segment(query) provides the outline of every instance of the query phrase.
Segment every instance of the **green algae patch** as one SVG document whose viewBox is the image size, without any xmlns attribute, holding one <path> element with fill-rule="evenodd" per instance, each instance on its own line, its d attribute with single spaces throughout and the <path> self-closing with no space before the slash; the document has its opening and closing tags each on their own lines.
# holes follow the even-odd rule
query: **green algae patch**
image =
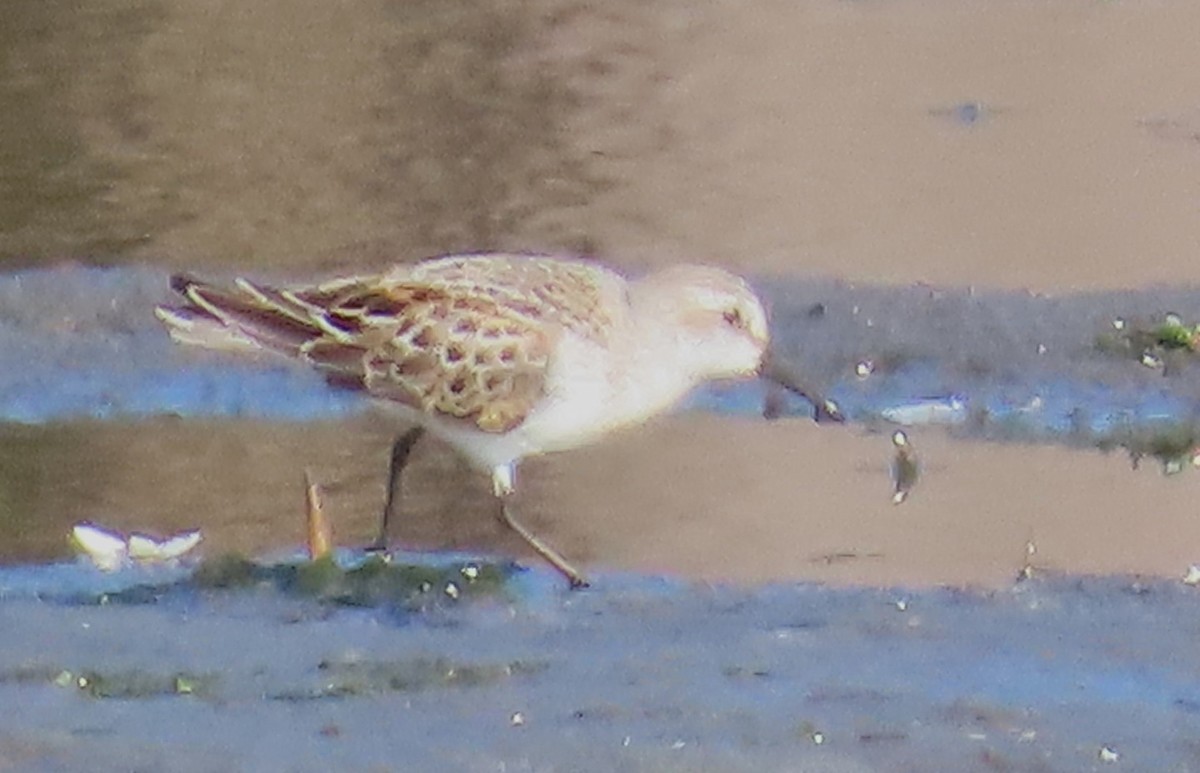
<svg viewBox="0 0 1200 773">
<path fill-rule="evenodd" d="M 56 680 L 56 684 L 69 683 L 92 698 L 131 700 L 153 698 L 196 695 L 202 697 L 211 693 L 218 679 L 216 675 L 183 672 L 167 673 L 157 673 L 147 670 L 132 669 L 112 672 L 86 671 L 74 675 L 65 670 Z"/>
<path fill-rule="evenodd" d="M 1096 336 L 1095 348 L 1102 353 L 1136 360 L 1146 367 L 1163 370 L 1168 373 L 1194 358 L 1200 349 L 1200 324 L 1188 325 L 1177 314 L 1167 313 L 1159 320 L 1146 322 L 1130 321 L 1120 318 L 1112 320 L 1112 328 Z"/>
<path fill-rule="evenodd" d="M 264 564 L 231 552 L 205 560 L 190 572 L 176 571 L 174 579 L 134 584 L 118 589 L 100 588 L 94 591 L 76 591 L 60 599 L 71 606 L 150 605 L 217 593 L 279 594 L 294 598 L 309 599 L 322 604 L 358 607 L 388 607 L 413 611 L 478 599 L 506 599 L 510 597 L 509 582 L 515 570 L 511 564 L 465 562 L 438 565 L 395 562 L 381 556 L 371 556 L 345 567 L 329 555 L 312 561 Z"/>
<path fill-rule="evenodd" d="M 91 698 L 130 700 L 178 696 L 211 696 L 218 681 L 218 675 L 187 672 L 158 673 L 150 670 L 134 669 L 107 671 L 93 669 L 77 670 L 44 664 L 32 664 L 0 671 L 0 684 L 51 685 L 65 689 L 74 689 Z"/>
<path fill-rule="evenodd" d="M 210 693 L 217 680 L 215 675 L 196 674 L 181 672 L 164 674 L 134 669 L 107 673 L 95 671 L 86 671 L 74 676 L 74 686 L 90 697 L 96 698 L 129 700 L 177 696 L 205 695 Z"/>
<path fill-rule="evenodd" d="M 285 590 L 297 595 L 325 598 L 332 594 L 336 595 L 348 572 L 342 569 L 329 554 L 314 560 L 294 565 L 294 573 L 288 572 L 285 578 Z"/>
<path fill-rule="evenodd" d="M 486 687 L 515 679 L 529 678 L 548 669 L 546 661 L 516 661 L 496 663 L 463 663 L 440 657 L 414 657 L 394 660 L 327 659 L 318 664 L 316 684 L 304 688 L 283 690 L 270 695 L 270 699 L 282 701 L 304 701 L 360 697 L 399 692 L 413 692 L 437 689 Z"/>
<path fill-rule="evenodd" d="M 374 607 L 383 605 L 424 606 L 435 600 L 457 601 L 466 599 L 504 595 L 512 569 L 493 564 L 475 564 L 436 566 L 392 562 L 374 555 L 355 567 L 344 569 L 329 557 L 302 564 L 284 565 L 277 568 L 279 588 L 287 593 L 348 606 Z"/>
<path fill-rule="evenodd" d="M 394 605 L 419 608 L 433 601 L 456 601 L 474 598 L 503 596 L 513 571 L 510 566 L 490 563 L 472 563 L 435 566 L 391 561 L 381 556 L 371 556 L 347 569 L 329 555 L 309 562 L 262 565 L 236 555 L 226 555 L 201 563 L 189 583 L 198 590 L 229 590 L 264 586 L 288 595 L 340 605 L 370 607 Z"/>
<path fill-rule="evenodd" d="M 1122 433 L 1103 440 L 1096 446 L 1104 452 L 1119 447 L 1125 448 L 1133 468 L 1137 469 L 1144 458 L 1149 457 L 1157 460 L 1164 475 L 1174 475 L 1200 463 L 1200 430 L 1193 424 L 1179 423 L 1155 428 Z"/>
</svg>

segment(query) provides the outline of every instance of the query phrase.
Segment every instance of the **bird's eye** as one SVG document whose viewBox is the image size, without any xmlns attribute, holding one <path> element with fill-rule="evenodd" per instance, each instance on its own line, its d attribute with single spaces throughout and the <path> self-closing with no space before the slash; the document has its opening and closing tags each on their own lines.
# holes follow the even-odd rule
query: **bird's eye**
<svg viewBox="0 0 1200 773">
<path fill-rule="evenodd" d="M 737 329 L 743 329 L 745 326 L 745 321 L 739 309 L 734 308 L 725 311 L 723 316 L 726 323 Z"/>
</svg>

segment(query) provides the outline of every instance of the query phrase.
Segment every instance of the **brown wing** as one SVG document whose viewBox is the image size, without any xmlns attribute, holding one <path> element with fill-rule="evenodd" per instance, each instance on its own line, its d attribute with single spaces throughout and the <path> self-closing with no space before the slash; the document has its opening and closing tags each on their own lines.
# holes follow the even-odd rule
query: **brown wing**
<svg viewBox="0 0 1200 773">
<path fill-rule="evenodd" d="M 601 265 L 584 260 L 544 256 L 489 253 L 480 255 L 456 255 L 399 266 L 383 278 L 384 282 L 411 282 L 457 294 L 490 299 L 523 317 L 546 324 L 554 324 L 601 343 L 605 342 L 615 322 L 613 315 L 626 303 L 624 279 Z"/>
<path fill-rule="evenodd" d="M 486 432 L 504 432 L 521 424 L 543 393 L 547 365 L 559 328 L 530 309 L 504 303 L 504 297 L 467 284 L 432 285 L 398 277 L 368 277 L 345 279 L 305 288 L 277 289 L 238 280 L 235 289 L 223 290 L 187 277 L 176 277 L 172 285 L 192 303 L 185 309 L 160 309 L 159 314 L 181 341 L 219 347 L 211 330 L 204 338 L 193 333 L 205 322 L 236 342 L 250 339 L 262 347 L 308 361 L 325 372 L 332 382 L 362 388 L 374 396 L 396 401 L 425 412 L 468 421 Z"/>
<path fill-rule="evenodd" d="M 558 334 L 554 328 L 483 295 L 456 288 L 439 288 L 408 283 L 342 287 L 334 300 L 311 293 L 296 294 L 301 303 L 335 301 L 324 309 L 324 318 L 339 334 L 323 336 L 302 347 L 302 354 L 319 367 L 359 375 L 367 392 L 436 414 L 468 420 L 486 432 L 504 432 L 521 424 L 543 394 L 550 353 Z M 351 371 L 356 364 L 362 371 Z"/>
</svg>

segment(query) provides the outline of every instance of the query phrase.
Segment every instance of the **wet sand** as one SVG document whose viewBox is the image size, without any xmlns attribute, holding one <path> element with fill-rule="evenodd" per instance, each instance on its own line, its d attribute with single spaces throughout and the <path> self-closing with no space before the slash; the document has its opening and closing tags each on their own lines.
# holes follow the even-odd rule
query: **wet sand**
<svg viewBox="0 0 1200 773">
<path fill-rule="evenodd" d="M 690 257 L 750 271 L 830 275 L 854 280 L 1015 287 L 1055 292 L 1195 281 L 1194 205 L 1200 171 L 1193 36 L 1200 13 L 1191 3 L 983 3 L 720 2 L 609 3 L 600 9 L 578 0 L 358 4 L 352 12 L 320 2 L 216 11 L 207 4 L 110 0 L 85 17 L 62 14 L 55 4 L 31 6 L 12 20 L 12 108 L 0 138 L 12 158 L 0 252 L 9 261 L 79 258 L 225 267 L 293 274 L 367 267 L 457 249 L 585 250 L 631 268 Z"/>
<path fill-rule="evenodd" d="M 1026 563 L 1026 543 L 1036 545 L 1032 565 L 1072 573 L 1135 573 L 1179 577 L 1196 557 L 1200 527 L 1195 518 L 1196 475 L 1166 479 L 1149 463 L 1134 473 L 1124 455 L 1041 447 L 953 441 L 938 432 L 909 432 L 925 469 L 923 479 L 902 506 L 891 504 L 891 443 L 887 435 L 870 435 L 791 420 L 766 427 L 743 420 L 695 418 L 669 421 L 645 433 L 552 465 L 565 468 L 545 489 L 559 494 L 583 516 L 584 536 L 579 542 L 601 564 L 609 554 L 623 567 L 742 582 L 803 579 L 837 584 L 1010 586 Z M 604 481 L 621 480 L 616 491 Z"/>
<path fill-rule="evenodd" d="M 1185 3 L 1154 4 L 930 2 L 873 3 L 764 1 L 750 4 L 725 2 L 663 4 L 631 42 L 617 21 L 586 40 L 603 51 L 630 47 L 639 55 L 601 57 L 617 75 L 582 84 L 599 98 L 586 101 L 572 126 L 598 150 L 620 184 L 600 196 L 594 223 L 619 222 L 600 242 L 617 254 L 700 256 L 754 271 L 802 272 L 869 281 L 1010 287 L 1056 292 L 1196 281 L 1194 209 L 1200 172 L 1196 74 L 1190 42 L 1200 11 Z M 634 96 L 621 123 L 608 98 L 613 80 Z M 648 153 L 649 135 L 660 139 Z"/>
</svg>

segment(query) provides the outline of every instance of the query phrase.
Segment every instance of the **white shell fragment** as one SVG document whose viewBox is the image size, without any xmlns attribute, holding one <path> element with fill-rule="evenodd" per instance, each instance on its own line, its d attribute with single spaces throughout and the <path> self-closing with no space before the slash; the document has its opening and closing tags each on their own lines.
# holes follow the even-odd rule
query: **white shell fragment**
<svg viewBox="0 0 1200 773">
<path fill-rule="evenodd" d="M 164 563 L 176 560 L 192 550 L 203 540 L 200 530 L 186 531 L 161 540 L 142 534 L 134 534 L 127 537 L 86 522 L 73 526 L 70 537 L 73 545 L 97 567 L 103 571 L 114 571 L 130 563 Z"/>
<path fill-rule="evenodd" d="M 1107 746 L 1102 746 L 1098 753 L 1099 761 L 1107 763 L 1112 763 L 1118 761 L 1120 757 L 1119 753 L 1113 749 Z"/>
<path fill-rule="evenodd" d="M 134 560 L 163 562 L 177 559 L 194 549 L 202 540 L 202 536 L 199 530 L 192 530 L 174 535 L 166 539 L 159 540 L 140 534 L 134 534 L 130 536 L 128 544 L 129 557 Z"/>
<path fill-rule="evenodd" d="M 1200 585 L 1200 565 L 1192 564 L 1188 568 L 1182 581 L 1185 585 L 1193 586 Z"/>
<path fill-rule="evenodd" d="M 70 537 L 73 545 L 90 559 L 102 571 L 113 571 L 120 567 L 127 559 L 128 550 L 126 541 L 119 536 L 88 523 L 81 523 L 73 527 Z"/>
</svg>

